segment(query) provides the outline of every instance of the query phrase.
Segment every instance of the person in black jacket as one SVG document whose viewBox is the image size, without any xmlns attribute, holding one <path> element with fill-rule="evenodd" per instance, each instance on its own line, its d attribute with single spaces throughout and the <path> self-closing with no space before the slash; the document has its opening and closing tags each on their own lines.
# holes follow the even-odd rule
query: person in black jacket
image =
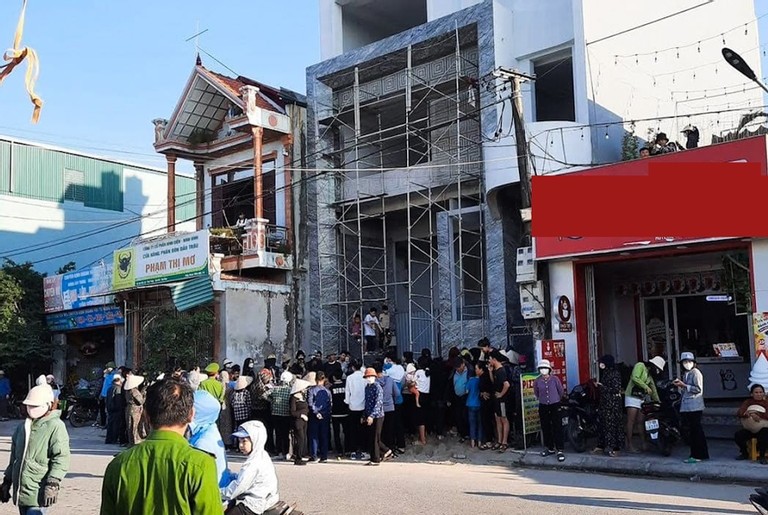
<svg viewBox="0 0 768 515">
<path fill-rule="evenodd" d="M 127 444 L 127 436 L 125 428 L 125 398 L 122 391 L 122 377 L 116 374 L 113 379 L 113 383 L 109 389 L 105 400 L 107 415 L 107 430 L 105 444 Z"/>
</svg>

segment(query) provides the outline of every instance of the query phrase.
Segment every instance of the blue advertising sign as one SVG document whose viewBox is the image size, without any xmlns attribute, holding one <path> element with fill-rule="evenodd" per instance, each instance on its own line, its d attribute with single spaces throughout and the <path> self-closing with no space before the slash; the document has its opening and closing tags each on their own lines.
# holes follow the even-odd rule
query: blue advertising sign
<svg viewBox="0 0 768 515">
<path fill-rule="evenodd" d="M 114 299 L 113 295 L 108 294 L 111 288 L 111 281 L 112 271 L 111 266 L 97 265 L 90 268 L 75 272 L 44 278 L 44 300 L 46 313 L 52 313 L 79 309 L 92 306 L 112 304 Z"/>
<path fill-rule="evenodd" d="M 63 332 L 67 331 L 123 324 L 124 318 L 122 311 L 118 306 L 97 306 L 73 311 L 56 313 L 47 315 L 47 323 L 50 330 L 54 332 Z"/>
</svg>

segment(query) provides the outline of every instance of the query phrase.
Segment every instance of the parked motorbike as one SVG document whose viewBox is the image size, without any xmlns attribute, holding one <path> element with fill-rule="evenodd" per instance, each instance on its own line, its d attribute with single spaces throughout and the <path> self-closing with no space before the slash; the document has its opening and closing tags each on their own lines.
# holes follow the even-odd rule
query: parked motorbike
<svg viewBox="0 0 768 515">
<path fill-rule="evenodd" d="M 587 447 L 587 440 L 596 437 L 599 431 L 597 426 L 599 398 L 597 392 L 592 383 L 588 382 L 575 386 L 567 398 L 566 405 L 566 412 L 563 418 L 563 423 L 567 438 L 575 451 L 580 453 L 585 451 Z"/>
<path fill-rule="evenodd" d="M 98 399 L 91 397 L 73 397 L 67 398 L 67 406 L 64 414 L 64 418 L 69 420 L 72 427 L 79 428 L 97 420 L 99 411 L 98 408 Z"/>
<path fill-rule="evenodd" d="M 657 447 L 664 456 L 670 456 L 673 445 L 682 439 L 679 410 L 682 397 L 677 387 L 670 381 L 665 380 L 657 383 L 657 390 L 661 402 L 643 402 L 642 409 L 645 419 L 645 431 L 651 443 Z"/>
</svg>

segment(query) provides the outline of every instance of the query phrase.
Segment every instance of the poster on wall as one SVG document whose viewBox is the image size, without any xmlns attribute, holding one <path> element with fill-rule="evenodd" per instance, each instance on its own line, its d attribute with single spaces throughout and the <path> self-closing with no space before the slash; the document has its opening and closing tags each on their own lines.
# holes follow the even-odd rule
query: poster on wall
<svg viewBox="0 0 768 515">
<path fill-rule="evenodd" d="M 112 265 L 97 265 L 90 268 L 78 271 L 44 278 L 44 304 L 46 313 L 50 313 L 74 310 L 92 306 L 111 304 L 114 300 L 114 295 L 107 295 L 111 288 Z"/>
<path fill-rule="evenodd" d="M 549 360 L 552 366 L 552 374 L 560 379 L 564 387 L 568 385 L 567 380 L 565 346 L 565 340 L 542 340 L 541 345 L 541 358 L 544 359 Z"/>
<path fill-rule="evenodd" d="M 524 373 L 520 375 L 521 386 L 520 390 L 521 394 L 521 399 L 523 427 L 523 435 L 538 433 L 541 428 L 538 409 L 538 401 L 534 393 L 534 381 L 539 377 L 539 373 Z"/>
<path fill-rule="evenodd" d="M 177 234 L 140 243 L 132 247 L 115 251 L 113 257 L 112 285 L 114 290 L 120 290 L 143 286 L 173 282 L 201 276 L 208 274 L 209 234 L 207 230 L 192 233 Z"/>
<path fill-rule="evenodd" d="M 755 358 L 759 357 L 762 354 L 768 358 L 768 313 L 753 313 L 753 326 L 755 350 Z"/>
</svg>

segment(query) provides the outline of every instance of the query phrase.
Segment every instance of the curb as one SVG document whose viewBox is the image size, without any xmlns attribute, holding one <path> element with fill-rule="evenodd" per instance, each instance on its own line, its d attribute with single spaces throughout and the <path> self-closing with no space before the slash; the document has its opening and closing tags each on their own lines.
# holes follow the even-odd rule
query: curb
<svg viewBox="0 0 768 515">
<path fill-rule="evenodd" d="M 714 461 L 686 464 L 673 459 L 645 460 L 624 457 L 606 458 L 595 456 L 576 454 L 567 454 L 565 463 L 553 461 L 554 457 L 544 458 L 536 454 L 513 450 L 512 460 L 488 460 L 489 464 L 553 470 L 591 472 L 621 475 L 685 479 L 692 481 L 730 482 L 765 485 L 768 470 L 767 466 L 741 462 L 737 464 Z"/>
</svg>

